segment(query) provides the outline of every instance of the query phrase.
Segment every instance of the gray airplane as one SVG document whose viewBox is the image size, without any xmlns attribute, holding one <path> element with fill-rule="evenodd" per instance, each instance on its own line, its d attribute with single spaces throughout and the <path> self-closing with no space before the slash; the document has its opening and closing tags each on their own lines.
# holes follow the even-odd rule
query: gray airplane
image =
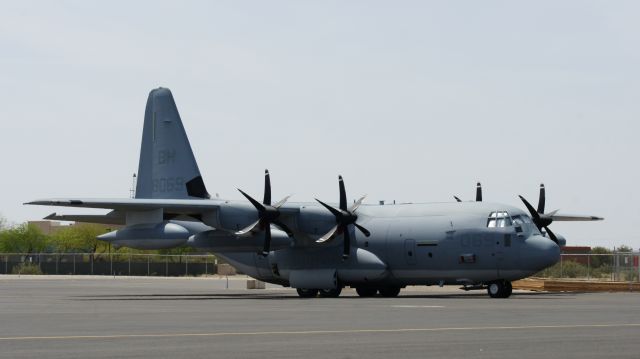
<svg viewBox="0 0 640 359">
<path fill-rule="evenodd" d="M 135 198 L 128 199 L 96 199 L 74 198 L 36 200 L 26 204 L 109 209 L 106 215 L 49 215 L 45 219 L 124 225 L 121 229 L 97 237 L 114 245 L 142 249 L 162 249 L 185 245 L 216 253 L 241 271 L 259 280 L 296 288 L 300 297 L 338 297 L 345 286 L 354 287 L 360 296 L 397 296 L 401 289 L 409 285 L 460 285 L 466 289 L 486 289 L 492 298 L 506 298 L 512 294 L 511 281 L 527 277 L 557 263 L 565 240 L 551 231 L 548 226 L 554 221 L 590 221 L 603 219 L 598 217 L 561 215 L 556 212 L 545 213 L 545 189 L 542 185 L 537 209 L 521 196 L 527 211 L 507 205 L 483 202 L 479 183 L 476 201 L 443 203 L 376 205 L 363 204 L 364 197 L 349 203 L 342 177 L 338 178 L 339 204 L 287 202 L 288 197 L 272 202 L 269 171 L 265 171 L 264 195 L 261 202 L 240 190 L 247 201 L 236 201 L 211 198 L 204 184 L 171 92 L 163 87 L 150 91 L 146 107 Z"/>
</svg>

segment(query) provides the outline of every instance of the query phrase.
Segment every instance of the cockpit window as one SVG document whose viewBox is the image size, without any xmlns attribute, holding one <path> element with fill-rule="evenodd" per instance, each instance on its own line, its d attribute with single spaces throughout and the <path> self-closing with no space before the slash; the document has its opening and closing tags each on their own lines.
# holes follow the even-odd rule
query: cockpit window
<svg viewBox="0 0 640 359">
<path fill-rule="evenodd" d="M 491 213 L 488 218 L 487 223 L 487 227 L 492 228 L 502 228 L 507 227 L 512 225 L 512 219 L 506 211 L 497 211 Z"/>
</svg>

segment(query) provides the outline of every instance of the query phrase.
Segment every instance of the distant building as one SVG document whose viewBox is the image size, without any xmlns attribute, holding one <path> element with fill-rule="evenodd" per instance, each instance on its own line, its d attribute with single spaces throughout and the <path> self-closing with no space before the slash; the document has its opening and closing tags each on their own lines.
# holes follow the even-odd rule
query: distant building
<svg viewBox="0 0 640 359">
<path fill-rule="evenodd" d="M 36 221 L 29 221 L 28 224 L 33 225 L 40 229 L 45 235 L 51 235 L 60 230 L 66 228 L 70 227 L 70 224 L 64 224 L 61 222 L 55 221 L 41 220 Z"/>
<path fill-rule="evenodd" d="M 67 224 L 64 222 L 45 220 L 39 220 L 35 221 L 28 221 L 28 225 L 33 225 L 40 229 L 45 235 L 51 235 L 55 233 L 60 230 L 82 224 L 84 223 L 79 222 L 74 222 Z M 115 225 L 96 224 L 105 228 L 105 232 L 113 230 L 118 228 L 121 226 Z"/>
<path fill-rule="evenodd" d="M 566 246 L 562 248 L 561 252 L 563 256 L 563 261 L 573 261 L 585 265 L 588 263 L 588 257 L 584 254 L 590 254 L 592 248 L 588 246 Z"/>
</svg>

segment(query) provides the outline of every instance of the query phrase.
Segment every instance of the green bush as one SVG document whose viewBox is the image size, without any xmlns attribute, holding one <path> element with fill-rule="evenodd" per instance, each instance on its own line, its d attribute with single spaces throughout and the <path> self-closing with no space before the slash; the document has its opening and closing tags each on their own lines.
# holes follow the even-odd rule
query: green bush
<svg viewBox="0 0 640 359">
<path fill-rule="evenodd" d="M 14 274 L 38 275 L 39 275 L 43 274 L 40 268 L 39 265 L 31 263 L 26 263 L 26 262 L 13 267 L 11 272 Z"/>
</svg>

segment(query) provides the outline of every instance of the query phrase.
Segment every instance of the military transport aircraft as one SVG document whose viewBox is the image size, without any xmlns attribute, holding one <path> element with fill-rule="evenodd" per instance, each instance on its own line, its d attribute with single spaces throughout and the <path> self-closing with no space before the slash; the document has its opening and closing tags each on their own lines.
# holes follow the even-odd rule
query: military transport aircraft
<svg viewBox="0 0 640 359">
<path fill-rule="evenodd" d="M 339 201 L 336 206 L 320 200 L 315 203 L 291 203 L 287 197 L 274 202 L 271 197 L 270 174 L 265 170 L 264 196 L 261 202 L 240 190 L 247 201 L 234 201 L 211 198 L 206 189 L 171 92 L 164 87 L 150 91 L 146 107 L 135 198 L 127 199 L 96 199 L 74 198 L 36 200 L 27 204 L 55 206 L 111 209 L 106 215 L 49 215 L 45 219 L 124 225 L 122 228 L 97 237 L 114 245 L 143 249 L 160 249 L 186 245 L 216 253 L 241 271 L 259 280 L 296 288 L 300 297 L 337 297 L 345 286 L 354 287 L 360 296 L 397 296 L 406 285 L 460 285 L 467 289 L 486 289 L 492 298 L 508 298 L 512 292 L 511 281 L 527 277 L 558 262 L 564 239 L 548 228 L 553 221 L 589 221 L 603 219 L 590 216 L 563 216 L 555 212 L 545 213 L 545 191 L 542 185 L 537 209 L 521 196 L 527 211 L 507 205 L 483 202 L 479 185 L 477 201 L 442 203 L 375 205 L 363 205 L 364 197 L 348 202 L 343 177 L 338 177 Z"/>
</svg>

